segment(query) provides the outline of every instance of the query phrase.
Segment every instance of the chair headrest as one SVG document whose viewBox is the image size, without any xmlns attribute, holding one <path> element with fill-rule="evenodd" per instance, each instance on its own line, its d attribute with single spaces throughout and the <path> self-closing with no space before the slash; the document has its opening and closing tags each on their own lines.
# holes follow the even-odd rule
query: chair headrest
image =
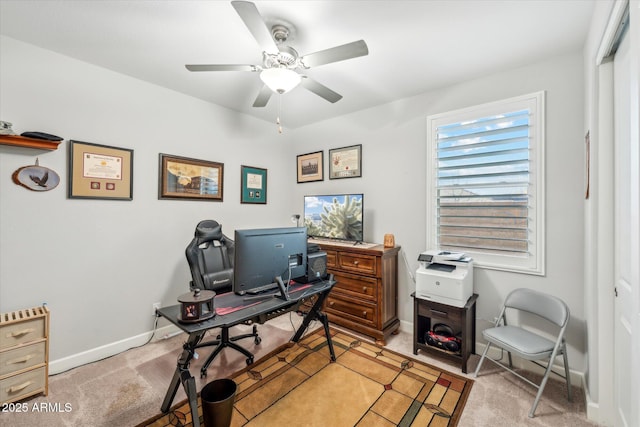
<svg viewBox="0 0 640 427">
<path fill-rule="evenodd" d="M 195 236 L 198 240 L 200 242 L 219 240 L 220 241 L 224 241 L 224 236 L 222 232 L 222 227 L 217 221 L 211 220 L 203 220 L 197 224 L 195 231 Z"/>
</svg>

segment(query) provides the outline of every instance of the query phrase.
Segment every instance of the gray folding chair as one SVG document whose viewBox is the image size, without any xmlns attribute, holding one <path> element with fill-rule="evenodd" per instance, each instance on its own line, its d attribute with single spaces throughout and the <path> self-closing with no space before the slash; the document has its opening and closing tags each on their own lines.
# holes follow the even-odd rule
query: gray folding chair
<svg viewBox="0 0 640 427">
<path fill-rule="evenodd" d="M 485 359 L 490 360 L 538 389 L 534 403 L 529 413 L 529 418 L 533 416 L 551 371 L 566 380 L 568 391 L 568 400 L 572 401 L 572 395 L 568 362 L 564 336 L 570 315 L 568 306 L 559 298 L 529 289 L 520 288 L 512 291 L 507 297 L 494 327 L 483 331 L 483 337 L 488 343 L 477 366 L 474 376 L 476 377 Z M 556 325 L 559 329 L 555 342 L 521 326 L 507 325 L 507 313 L 522 311 L 531 313 Z M 545 368 L 545 372 L 540 384 L 536 384 L 513 370 L 512 359 L 512 354 Z M 496 347 L 508 352 L 509 366 L 497 360 L 487 356 L 490 346 Z M 556 357 L 563 355 L 565 375 L 559 374 L 551 369 Z M 546 360 L 546 365 L 537 362 Z"/>
</svg>

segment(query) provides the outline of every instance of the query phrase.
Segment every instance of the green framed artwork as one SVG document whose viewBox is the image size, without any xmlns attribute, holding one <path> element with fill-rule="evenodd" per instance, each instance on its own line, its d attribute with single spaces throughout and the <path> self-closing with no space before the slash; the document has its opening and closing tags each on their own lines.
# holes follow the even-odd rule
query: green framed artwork
<svg viewBox="0 0 640 427">
<path fill-rule="evenodd" d="M 241 165 L 241 203 L 256 204 L 267 204 L 267 169 Z"/>
</svg>

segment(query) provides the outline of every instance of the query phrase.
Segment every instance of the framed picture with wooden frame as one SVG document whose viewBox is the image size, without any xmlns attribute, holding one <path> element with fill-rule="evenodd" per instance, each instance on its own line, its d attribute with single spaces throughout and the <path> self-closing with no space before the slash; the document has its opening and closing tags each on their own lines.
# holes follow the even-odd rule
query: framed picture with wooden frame
<svg viewBox="0 0 640 427">
<path fill-rule="evenodd" d="M 267 169 L 241 165 L 241 203 L 256 204 L 267 204 Z"/>
<path fill-rule="evenodd" d="M 299 183 L 320 181 L 324 181 L 323 170 L 323 151 L 319 151 L 317 152 L 309 153 L 297 156 L 297 182 Z"/>
<path fill-rule="evenodd" d="M 82 199 L 133 200 L 133 150 L 122 148 L 85 142 L 69 140 L 69 151 L 68 197 Z"/>
<path fill-rule="evenodd" d="M 159 158 L 159 199 L 182 199 L 186 200 L 223 201 L 223 185 L 224 167 L 223 163 L 176 156 L 160 153 Z"/>
<path fill-rule="evenodd" d="M 362 150 L 362 145 L 355 145 L 351 146 L 333 149 L 329 149 L 329 179 L 362 177 L 362 158 L 361 154 Z"/>
</svg>

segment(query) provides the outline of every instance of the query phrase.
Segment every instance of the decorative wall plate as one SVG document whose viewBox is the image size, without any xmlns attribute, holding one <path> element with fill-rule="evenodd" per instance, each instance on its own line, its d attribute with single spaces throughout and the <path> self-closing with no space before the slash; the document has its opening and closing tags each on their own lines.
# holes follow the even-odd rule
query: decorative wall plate
<svg viewBox="0 0 640 427">
<path fill-rule="evenodd" d="M 37 158 L 35 165 L 24 166 L 18 169 L 13 173 L 12 178 L 15 183 L 33 191 L 46 191 L 54 189 L 60 183 L 60 176 L 54 171 L 45 167 L 39 166 L 39 161 Z"/>
</svg>

